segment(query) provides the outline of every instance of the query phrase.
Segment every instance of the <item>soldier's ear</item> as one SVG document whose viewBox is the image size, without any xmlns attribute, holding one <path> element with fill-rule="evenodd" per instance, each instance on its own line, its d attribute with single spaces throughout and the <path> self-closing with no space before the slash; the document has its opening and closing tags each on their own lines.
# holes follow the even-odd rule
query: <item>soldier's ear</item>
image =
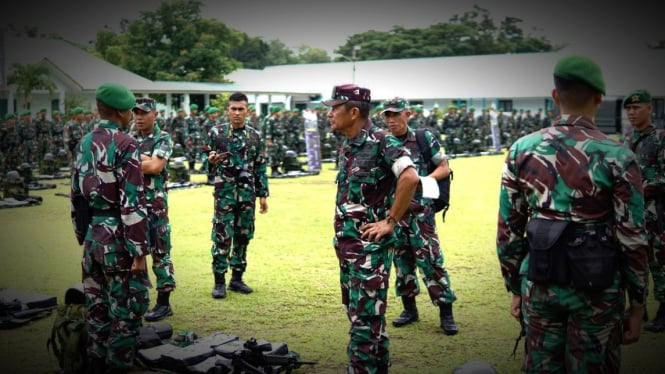
<svg viewBox="0 0 665 374">
<path fill-rule="evenodd" d="M 558 95 L 558 91 L 557 93 L 556 89 L 552 89 L 552 91 L 551 95 L 554 103 L 558 106 L 560 105 L 560 101 Z"/>
</svg>

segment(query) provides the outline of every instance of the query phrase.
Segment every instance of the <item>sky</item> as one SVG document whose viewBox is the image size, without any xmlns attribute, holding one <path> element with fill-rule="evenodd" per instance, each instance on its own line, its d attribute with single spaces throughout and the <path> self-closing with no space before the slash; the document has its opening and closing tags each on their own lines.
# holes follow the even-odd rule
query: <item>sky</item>
<svg viewBox="0 0 665 374">
<path fill-rule="evenodd" d="M 362 1 L 354 0 L 319 1 L 292 0 L 283 2 L 262 0 L 237 1 L 205 0 L 202 7 L 202 17 L 216 19 L 230 27 L 266 41 L 278 39 L 294 50 L 302 44 L 324 49 L 332 58 L 334 49 L 344 44 L 351 35 L 365 32 L 369 30 L 386 31 L 397 25 L 407 28 L 424 28 L 440 22 L 447 22 L 454 14 L 461 15 L 475 4 L 489 11 L 497 24 L 507 16 L 523 19 L 521 26 L 525 33 L 545 37 L 555 44 L 567 44 L 581 51 L 592 49 L 616 50 L 618 54 L 665 38 L 665 16 L 658 1 L 623 2 L 600 5 L 596 2 L 581 0 L 544 1 L 538 0 L 483 0 L 471 1 L 449 0 L 402 0 Z M 137 19 L 141 11 L 155 11 L 164 0 L 120 0 L 108 1 L 86 0 L 50 1 L 42 0 L 23 0 L 8 3 L 0 13 L 0 25 L 11 23 L 17 26 L 36 25 L 43 32 L 55 32 L 70 40 L 85 44 L 94 39 L 96 31 L 106 26 L 118 31 L 121 18 Z"/>
</svg>

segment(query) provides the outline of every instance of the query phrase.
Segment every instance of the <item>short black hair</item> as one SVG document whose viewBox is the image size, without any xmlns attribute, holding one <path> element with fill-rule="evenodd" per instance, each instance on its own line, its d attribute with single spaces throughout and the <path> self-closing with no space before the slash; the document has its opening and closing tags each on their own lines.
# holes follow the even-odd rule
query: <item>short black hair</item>
<svg viewBox="0 0 665 374">
<path fill-rule="evenodd" d="M 345 105 L 346 110 L 350 110 L 351 108 L 356 107 L 358 108 L 360 113 L 360 117 L 364 119 L 368 119 L 371 108 L 371 106 L 369 102 L 359 101 L 348 101 L 340 105 Z"/>
<path fill-rule="evenodd" d="M 600 93 L 598 90 L 585 82 L 578 80 L 574 80 L 555 75 L 554 76 L 554 85 L 561 103 L 566 106 L 573 107 L 580 107 L 590 100 L 596 95 Z"/>
<path fill-rule="evenodd" d="M 248 103 L 248 98 L 244 93 L 240 92 L 233 92 L 235 93 L 231 94 L 228 100 L 229 101 L 233 101 L 238 102 L 243 101 L 247 103 Z"/>
</svg>

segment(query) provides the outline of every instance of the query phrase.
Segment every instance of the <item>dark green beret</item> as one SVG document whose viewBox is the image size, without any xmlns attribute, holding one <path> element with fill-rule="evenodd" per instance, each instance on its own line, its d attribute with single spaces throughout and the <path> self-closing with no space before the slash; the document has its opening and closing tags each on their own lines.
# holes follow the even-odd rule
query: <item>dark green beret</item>
<svg viewBox="0 0 665 374">
<path fill-rule="evenodd" d="M 7 113 L 5 116 L 5 120 L 6 120 L 10 119 L 15 118 L 15 114 L 13 113 Z"/>
<path fill-rule="evenodd" d="M 207 113 L 209 114 L 216 113 L 220 111 L 219 108 L 215 107 L 216 106 L 212 106 L 208 108 Z"/>
<path fill-rule="evenodd" d="M 31 110 L 29 109 L 27 109 L 22 111 L 18 114 L 21 116 L 30 116 L 31 114 Z"/>
<path fill-rule="evenodd" d="M 52 115 L 58 115 L 61 113 L 57 110 L 54 110 L 52 113 Z"/>
<path fill-rule="evenodd" d="M 248 107 L 248 111 L 255 111 L 255 106 L 253 105 L 249 105 Z"/>
<path fill-rule="evenodd" d="M 38 113 L 43 113 L 47 112 L 47 109 L 46 108 L 42 108 Z"/>
<path fill-rule="evenodd" d="M 107 83 L 100 86 L 96 91 L 96 99 L 97 99 L 112 108 L 120 110 L 130 110 L 134 106 L 136 99 L 133 93 L 126 87 L 122 85 L 114 83 Z"/>
<path fill-rule="evenodd" d="M 584 82 L 604 95 L 606 93 L 605 84 L 600 66 L 588 57 L 580 55 L 570 55 L 560 59 L 555 66 L 554 71 L 554 75 L 571 80 Z"/>
<path fill-rule="evenodd" d="M 178 113 L 184 112 L 184 109 L 180 108 L 177 110 L 177 114 Z"/>
<path fill-rule="evenodd" d="M 645 103 L 651 103 L 652 99 L 651 95 L 647 90 L 639 89 L 632 92 L 623 99 L 623 104 L 624 109 L 628 104 Z"/>
<path fill-rule="evenodd" d="M 281 111 L 281 107 L 277 106 L 271 106 L 269 110 L 271 114 L 272 113 L 276 113 Z"/>
<path fill-rule="evenodd" d="M 83 112 L 85 114 L 92 114 L 92 111 L 88 109 L 84 109 Z"/>
<path fill-rule="evenodd" d="M 196 104 L 191 104 L 190 106 L 190 110 L 198 110 L 198 105 Z"/>
<path fill-rule="evenodd" d="M 73 116 L 74 115 L 81 114 L 83 113 L 83 108 L 79 107 L 74 107 L 76 108 L 73 108 L 71 112 Z"/>
</svg>

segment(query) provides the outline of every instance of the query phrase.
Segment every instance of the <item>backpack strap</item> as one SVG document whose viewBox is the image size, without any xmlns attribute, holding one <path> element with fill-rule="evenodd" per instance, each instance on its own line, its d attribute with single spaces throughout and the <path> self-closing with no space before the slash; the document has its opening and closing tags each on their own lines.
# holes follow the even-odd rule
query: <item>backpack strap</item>
<svg viewBox="0 0 665 374">
<path fill-rule="evenodd" d="M 431 154 L 429 145 L 425 137 L 425 133 L 426 129 L 422 128 L 418 128 L 420 129 L 416 129 L 416 138 L 417 144 L 425 163 L 425 165 L 429 173 L 430 168 Z"/>
</svg>

